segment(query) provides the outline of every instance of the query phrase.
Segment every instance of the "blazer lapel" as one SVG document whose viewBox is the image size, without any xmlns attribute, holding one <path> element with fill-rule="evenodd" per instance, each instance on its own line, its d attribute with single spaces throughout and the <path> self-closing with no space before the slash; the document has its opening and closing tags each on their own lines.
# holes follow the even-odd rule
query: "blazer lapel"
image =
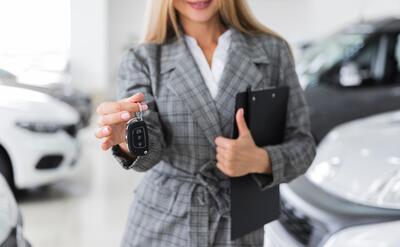
<svg viewBox="0 0 400 247">
<path fill-rule="evenodd" d="M 238 30 L 234 29 L 231 35 L 231 41 L 228 58 L 224 70 L 219 86 L 218 93 L 216 99 L 216 105 L 217 109 L 220 114 L 220 122 L 223 133 L 226 137 L 230 137 L 231 133 L 231 129 L 229 125 L 233 124 L 236 93 L 246 91 L 247 86 L 251 86 L 254 90 L 262 80 L 264 76 L 257 67 L 256 63 L 269 63 L 269 60 L 262 46 L 256 42 L 252 43 L 241 33 Z"/>
<path fill-rule="evenodd" d="M 167 84 L 168 88 L 175 93 L 176 97 L 179 97 L 190 110 L 194 119 L 203 131 L 208 140 L 212 146 L 215 146 L 214 140 L 217 136 L 221 135 L 221 131 L 218 113 L 215 103 L 191 54 L 183 38 L 181 38 L 163 48 L 163 51 L 169 53 L 164 55 L 161 61 L 161 73 L 173 69 Z"/>
</svg>

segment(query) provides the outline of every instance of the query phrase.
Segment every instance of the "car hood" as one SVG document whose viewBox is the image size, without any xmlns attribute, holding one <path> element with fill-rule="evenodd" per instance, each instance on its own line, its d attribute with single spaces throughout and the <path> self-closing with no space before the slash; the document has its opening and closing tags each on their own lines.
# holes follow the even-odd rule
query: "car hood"
<svg viewBox="0 0 400 247">
<path fill-rule="evenodd" d="M 0 108 L 13 110 L 14 115 L 19 115 L 25 119 L 22 120 L 37 121 L 41 121 L 58 122 L 72 124 L 76 124 L 79 120 L 79 113 L 67 104 L 55 98 L 43 93 L 32 90 L 9 86 L 0 86 Z M 15 114 L 16 112 L 20 114 Z"/>
<path fill-rule="evenodd" d="M 328 134 L 318 147 L 317 155 L 306 175 L 312 182 L 318 185 L 323 189 L 339 197 L 361 204 L 386 208 L 400 209 L 400 111 L 378 115 L 358 120 L 338 126 Z"/>
</svg>

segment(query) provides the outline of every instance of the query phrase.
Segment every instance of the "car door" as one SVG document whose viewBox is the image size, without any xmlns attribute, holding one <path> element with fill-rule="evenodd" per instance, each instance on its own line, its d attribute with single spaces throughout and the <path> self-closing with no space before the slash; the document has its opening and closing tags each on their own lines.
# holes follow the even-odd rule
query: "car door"
<svg viewBox="0 0 400 247">
<path fill-rule="evenodd" d="M 306 96 L 310 107 L 312 130 L 317 142 L 321 141 L 324 136 L 333 128 L 339 124 L 343 123 L 382 112 L 398 109 L 400 102 L 399 83 L 391 77 L 386 75 L 388 63 L 389 53 L 395 50 L 390 48 L 392 43 L 391 36 L 385 34 L 383 35 L 376 35 L 368 40 L 362 49 L 349 59 L 338 64 L 322 76 L 317 84 L 306 89 Z M 346 87 L 341 85 L 339 79 L 340 68 L 346 63 L 353 63 L 358 66 L 360 73 L 363 77 L 362 83 L 357 86 Z"/>
</svg>

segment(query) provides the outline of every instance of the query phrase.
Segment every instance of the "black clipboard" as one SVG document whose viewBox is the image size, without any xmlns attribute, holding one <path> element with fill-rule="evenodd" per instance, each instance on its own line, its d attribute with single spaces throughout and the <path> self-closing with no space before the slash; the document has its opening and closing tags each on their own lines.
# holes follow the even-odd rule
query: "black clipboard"
<svg viewBox="0 0 400 247">
<path fill-rule="evenodd" d="M 289 87 L 275 87 L 256 91 L 252 91 L 248 86 L 247 91 L 236 94 L 235 115 L 239 108 L 244 108 L 244 116 L 253 138 L 257 146 L 277 145 L 283 142 L 284 136 L 289 91 Z M 230 178 L 231 186 L 231 239 L 234 240 L 262 227 L 266 224 L 279 218 L 280 212 L 280 202 L 279 185 L 267 189 L 262 191 L 251 174 L 246 176 Z M 235 116 L 234 118 L 232 138 L 238 138 L 238 131 Z M 256 175 L 259 176 L 273 176 L 271 175 Z"/>
</svg>

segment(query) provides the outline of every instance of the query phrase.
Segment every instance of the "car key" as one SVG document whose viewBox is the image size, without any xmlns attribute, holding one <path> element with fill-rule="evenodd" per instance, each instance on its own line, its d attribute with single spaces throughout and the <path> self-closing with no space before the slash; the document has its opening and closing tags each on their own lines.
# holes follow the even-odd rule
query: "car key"
<svg viewBox="0 0 400 247">
<path fill-rule="evenodd" d="M 147 154 L 149 146 L 147 125 L 143 119 L 142 105 L 138 102 L 140 111 L 139 114 L 137 112 L 135 117 L 128 121 L 126 129 L 126 141 L 128 145 L 128 149 L 131 154 L 135 156 L 143 156 Z"/>
</svg>

